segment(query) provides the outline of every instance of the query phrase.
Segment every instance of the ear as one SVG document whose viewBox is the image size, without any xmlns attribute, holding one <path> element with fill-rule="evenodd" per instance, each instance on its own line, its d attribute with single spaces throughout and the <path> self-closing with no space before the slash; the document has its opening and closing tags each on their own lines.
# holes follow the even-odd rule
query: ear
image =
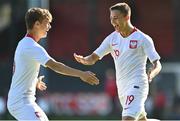
<svg viewBox="0 0 180 121">
<path fill-rule="evenodd" d="M 40 24 L 39 20 L 38 22 L 37 20 L 34 25 L 39 26 Z"/>
<path fill-rule="evenodd" d="M 126 22 L 127 21 L 131 18 L 130 17 L 128 14 L 125 18 Z"/>
</svg>

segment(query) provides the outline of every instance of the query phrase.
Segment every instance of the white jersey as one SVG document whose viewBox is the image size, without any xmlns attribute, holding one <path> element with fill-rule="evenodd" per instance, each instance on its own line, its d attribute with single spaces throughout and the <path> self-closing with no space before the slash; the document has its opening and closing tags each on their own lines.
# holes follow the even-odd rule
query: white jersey
<svg viewBox="0 0 180 121">
<path fill-rule="evenodd" d="M 40 65 L 41 65 L 45 66 L 46 62 L 51 59 L 51 58 L 43 47 L 41 46 L 31 38 L 29 37 L 24 37 L 18 44 L 17 48 L 16 48 L 14 60 L 15 66 L 14 74 L 13 75 L 11 84 L 8 96 L 8 106 L 9 108 L 17 106 L 22 100 L 23 99 L 31 101 L 35 101 L 35 93 L 36 89 L 37 79 L 39 73 Z"/>
<path fill-rule="evenodd" d="M 133 85 L 139 87 L 147 87 L 146 91 L 148 88 L 148 84 L 146 70 L 146 65 L 147 57 L 149 58 L 151 62 L 156 61 L 154 60 L 160 59 L 160 57 L 156 51 L 152 40 L 150 37 L 139 30 L 135 29 L 135 30 L 132 34 L 125 38 L 122 37 L 121 34 L 115 31 L 105 38 L 101 45 L 93 52 L 96 54 L 100 57 L 100 59 L 104 56 L 110 53 L 111 53 L 112 56 L 114 60 L 116 72 L 116 80 L 119 96 L 121 96 L 127 92 Z"/>
</svg>

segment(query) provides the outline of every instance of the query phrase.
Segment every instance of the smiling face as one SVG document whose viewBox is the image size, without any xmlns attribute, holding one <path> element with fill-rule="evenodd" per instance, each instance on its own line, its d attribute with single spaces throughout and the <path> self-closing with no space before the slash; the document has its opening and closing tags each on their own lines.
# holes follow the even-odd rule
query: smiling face
<svg viewBox="0 0 180 121">
<path fill-rule="evenodd" d="M 110 13 L 110 20 L 112 25 L 117 32 L 121 32 L 125 27 L 127 23 L 127 17 L 123 15 L 120 11 L 116 10 L 111 10 Z"/>
<path fill-rule="evenodd" d="M 124 3 L 118 3 L 110 7 L 110 17 L 111 23 L 115 29 L 116 31 L 120 33 L 125 31 L 128 26 L 128 23 L 130 23 L 130 19 L 131 11 L 130 6 L 129 8 L 128 4 Z"/>
</svg>

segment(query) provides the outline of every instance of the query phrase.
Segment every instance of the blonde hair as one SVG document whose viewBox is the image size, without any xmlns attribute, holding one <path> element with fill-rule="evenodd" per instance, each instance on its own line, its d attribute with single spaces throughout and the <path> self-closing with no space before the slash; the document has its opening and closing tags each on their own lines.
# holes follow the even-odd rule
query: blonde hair
<svg viewBox="0 0 180 121">
<path fill-rule="evenodd" d="M 110 7 L 110 10 L 118 10 L 119 11 L 125 16 L 129 15 L 130 17 L 131 13 L 131 9 L 128 4 L 123 2 L 124 3 L 118 3 Z"/>
<path fill-rule="evenodd" d="M 50 22 L 52 21 L 52 16 L 50 12 L 49 11 L 49 10 L 41 8 L 30 8 L 26 13 L 25 17 L 26 27 L 28 29 L 32 29 L 34 24 L 35 24 L 36 21 L 42 22 L 45 18 L 46 19 Z"/>
</svg>

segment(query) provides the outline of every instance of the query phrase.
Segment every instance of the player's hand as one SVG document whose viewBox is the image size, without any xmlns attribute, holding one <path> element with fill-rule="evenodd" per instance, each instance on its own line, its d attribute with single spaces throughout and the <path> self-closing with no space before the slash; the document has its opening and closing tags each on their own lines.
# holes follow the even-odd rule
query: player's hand
<svg viewBox="0 0 180 121">
<path fill-rule="evenodd" d="M 152 80 L 151 71 L 152 73 L 152 68 L 149 68 L 147 72 L 148 80 L 148 81 L 150 84 Z"/>
<path fill-rule="evenodd" d="M 98 85 L 99 84 L 99 80 L 95 75 L 95 74 L 89 71 L 85 71 L 87 72 L 83 72 L 82 76 L 80 77 L 82 81 L 83 81 L 91 85 Z"/>
<path fill-rule="evenodd" d="M 82 64 L 87 65 L 88 65 L 86 58 L 81 55 L 77 55 L 75 52 L 73 55 L 76 61 Z"/>
<path fill-rule="evenodd" d="M 43 91 L 47 89 L 46 83 L 43 82 L 44 76 L 40 76 L 39 75 L 38 80 L 36 87 L 38 89 L 41 91 Z"/>
</svg>

